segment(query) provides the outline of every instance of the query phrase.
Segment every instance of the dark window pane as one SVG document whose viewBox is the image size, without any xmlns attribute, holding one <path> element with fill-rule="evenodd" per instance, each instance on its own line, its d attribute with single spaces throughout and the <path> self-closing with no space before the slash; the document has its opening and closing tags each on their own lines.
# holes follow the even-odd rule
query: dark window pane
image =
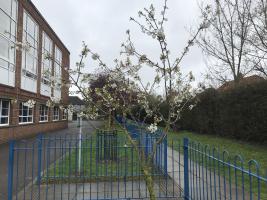
<svg viewBox="0 0 267 200">
<path fill-rule="evenodd" d="M 2 108 L 8 109 L 9 107 L 9 101 L 2 100 Z"/>
<path fill-rule="evenodd" d="M 29 108 L 29 115 L 32 115 L 32 108 Z"/>
<path fill-rule="evenodd" d="M 28 114 L 28 110 L 27 109 L 23 109 L 22 111 L 23 113 L 22 114 L 23 116 L 27 116 Z"/>
<path fill-rule="evenodd" d="M 2 108 L 2 116 L 8 116 L 9 112 L 9 110 L 7 109 Z"/>
<path fill-rule="evenodd" d="M 32 117 L 28 117 L 28 122 L 32 122 Z"/>
<path fill-rule="evenodd" d="M 6 117 L 2 117 L 0 120 L 1 124 L 8 124 L 8 118 Z"/>
</svg>

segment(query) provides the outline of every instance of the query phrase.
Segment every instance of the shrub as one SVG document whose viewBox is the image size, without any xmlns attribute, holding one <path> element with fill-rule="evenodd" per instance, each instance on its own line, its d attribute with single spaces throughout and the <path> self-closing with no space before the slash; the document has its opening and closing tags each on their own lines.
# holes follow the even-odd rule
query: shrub
<svg viewBox="0 0 267 200">
<path fill-rule="evenodd" d="M 186 129 L 200 133 L 211 134 L 234 138 L 240 140 L 263 143 L 267 143 L 267 81 L 265 80 L 249 84 L 241 84 L 223 91 L 212 89 L 208 89 L 199 95 L 198 96 L 198 103 L 192 111 L 185 109 L 179 122 L 181 129 Z"/>
</svg>

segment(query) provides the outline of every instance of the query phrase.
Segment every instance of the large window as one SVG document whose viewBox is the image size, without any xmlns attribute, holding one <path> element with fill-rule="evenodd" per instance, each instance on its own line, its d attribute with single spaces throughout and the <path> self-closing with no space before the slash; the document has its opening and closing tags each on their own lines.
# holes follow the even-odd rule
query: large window
<svg viewBox="0 0 267 200">
<path fill-rule="evenodd" d="M 48 107 L 44 105 L 40 105 L 39 110 L 39 121 L 42 122 L 47 122 L 48 120 Z"/>
<path fill-rule="evenodd" d="M 10 101 L 8 100 L 0 99 L 0 126 L 8 125 L 9 123 L 9 119 L 10 105 Z"/>
<path fill-rule="evenodd" d="M 37 24 L 32 18 L 26 11 L 24 11 L 23 30 L 23 43 L 27 43 L 29 48 L 25 49 L 23 49 L 22 60 L 22 89 L 24 89 L 32 92 L 36 92 L 37 88 L 37 82 L 38 60 L 38 47 L 39 29 Z"/>
<path fill-rule="evenodd" d="M 53 44 L 51 39 L 49 38 L 45 32 L 43 32 L 43 36 L 42 51 L 42 83 L 47 84 L 45 85 L 50 85 L 50 77 L 52 69 L 52 44 Z"/>
<path fill-rule="evenodd" d="M 19 113 L 19 122 L 20 124 L 27 123 L 33 123 L 33 108 L 30 107 L 23 104 L 25 103 L 21 102 L 20 104 Z"/>
<path fill-rule="evenodd" d="M 62 69 L 61 71 L 62 63 L 62 53 L 58 47 L 55 47 L 55 54 L 54 71 L 55 80 L 54 84 L 55 84 L 54 96 L 58 98 L 61 98 L 61 81 L 62 77 L 61 73 Z"/>
<path fill-rule="evenodd" d="M 53 114 L 53 121 L 58 121 L 59 119 L 59 107 L 54 107 Z"/>
<path fill-rule="evenodd" d="M 0 0 L 0 55 L 0 83 L 12 86 L 14 86 L 15 82 L 15 54 L 16 50 L 15 45 L 16 40 L 17 24 L 17 15 L 18 5 L 17 0 Z"/>
<path fill-rule="evenodd" d="M 52 41 L 44 31 L 43 33 L 42 52 L 42 72 L 41 70 L 42 75 L 41 80 L 41 94 L 47 96 L 51 97 L 51 76 L 52 68 L 53 56 L 52 58 L 53 50 L 53 43 Z"/>
</svg>

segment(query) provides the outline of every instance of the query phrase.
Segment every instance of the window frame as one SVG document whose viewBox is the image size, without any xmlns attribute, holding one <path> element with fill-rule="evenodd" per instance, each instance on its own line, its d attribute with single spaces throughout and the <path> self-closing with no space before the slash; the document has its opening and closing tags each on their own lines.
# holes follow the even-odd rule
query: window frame
<svg viewBox="0 0 267 200">
<path fill-rule="evenodd" d="M 30 79 L 37 81 L 38 75 L 38 61 L 39 41 L 39 31 L 40 31 L 38 23 L 34 20 L 32 16 L 24 9 L 23 12 L 23 42 L 27 43 L 30 40 L 32 40 L 34 44 L 33 47 L 31 43 L 30 51 L 25 51 L 23 48 L 22 55 L 22 75 Z M 34 68 L 34 72 L 31 70 L 29 70 L 29 65 L 28 67 L 27 61 L 29 57 L 32 59 L 33 59 Z M 28 24 L 32 24 L 30 22 L 31 21 L 34 26 L 34 36 L 32 36 L 29 30 Z M 32 51 L 34 52 L 29 52 Z"/>
<path fill-rule="evenodd" d="M 11 105 L 10 100 L 4 99 L 0 99 L 0 127 L 5 126 L 9 126 L 10 122 L 10 113 Z M 7 101 L 8 103 L 8 115 L 6 116 L 7 115 L 3 116 L 2 113 L 2 107 L 3 101 Z M 1 123 L 2 118 L 7 118 L 8 122 L 4 124 Z"/>
<path fill-rule="evenodd" d="M 0 12 L 2 12 L 6 17 L 7 15 L 9 26 L 9 30 L 7 30 L 7 32 L 2 33 L 1 31 L 0 33 L 0 37 L 5 41 L 7 41 L 8 45 L 8 49 L 6 49 L 8 52 L 8 57 L 0 56 L 1 63 L 7 63 L 4 65 L 1 64 L 0 67 L 9 71 L 14 72 L 15 72 L 16 56 L 16 48 L 14 48 L 15 43 L 17 39 L 17 34 L 18 14 L 18 1 L 16 0 L 12 0 L 8 3 L 10 3 L 10 13 L 8 13 L 2 8 L 0 8 Z M 14 34 L 12 31 L 12 22 L 14 25 Z M 16 12 L 14 18 L 14 11 Z M 12 55 L 13 53 L 14 57 L 12 59 Z M 15 9 L 12 8 L 15 7 Z M 12 49 L 13 46 L 13 51 Z M 15 6 L 14 4 L 15 2 Z"/>
<path fill-rule="evenodd" d="M 49 64 L 48 66 L 45 62 L 45 54 L 47 53 L 53 56 L 53 42 L 52 40 L 45 31 L 43 31 L 42 36 L 42 69 L 41 67 L 42 73 L 48 68 L 49 72 L 52 73 L 52 69 L 53 61 L 51 60 L 47 61 L 49 62 Z M 47 85 L 51 87 L 51 78 L 49 74 L 47 78 L 46 76 L 42 74 L 41 81 L 41 83 Z M 45 45 L 46 39 L 49 43 L 49 49 L 47 49 L 46 44 Z"/>
<path fill-rule="evenodd" d="M 4 9 L 0 7 L 0 11 L 4 13 L 9 19 L 9 30 L 7 30 L 11 32 L 9 32 L 1 33 L 0 31 L 0 34 L 3 36 L 7 38 L 11 41 L 15 42 L 16 40 L 17 31 L 18 15 L 18 0 L 10 0 L 10 13 L 7 13 Z M 12 29 L 11 31 L 12 25 L 11 26 L 12 22 L 16 25 L 15 26 L 14 35 L 13 33 L 11 33 Z M 13 14 L 13 11 L 16 11 L 15 16 L 14 18 Z M 14 6 L 17 8 L 13 9 L 13 7 Z M 9 37 L 7 36 L 5 35 L 9 35 Z M 16 3 L 15 5 L 13 4 Z"/>
<path fill-rule="evenodd" d="M 20 126 L 22 124 L 31 124 L 35 121 L 33 121 L 34 117 L 34 108 L 31 108 L 22 104 L 26 103 L 24 102 L 20 102 L 19 107 L 19 122 Z M 23 115 L 24 114 L 24 110 L 23 109 L 26 108 L 27 115 Z M 21 119 L 23 119 L 26 118 L 28 119 L 26 120 L 28 121 L 24 122 L 24 120 L 22 120 L 22 122 L 21 123 Z M 29 115 L 30 111 L 31 109 L 31 115 Z M 31 119 L 31 121 L 28 120 L 30 117 Z M 22 105 L 22 108 L 21 107 Z M 22 116 L 21 114 L 22 113 Z"/>
<path fill-rule="evenodd" d="M 60 112 L 59 112 L 59 107 L 56 106 L 53 108 L 53 121 L 59 121 L 60 120 Z M 55 114 L 55 112 L 57 113 Z M 56 111 L 57 111 L 57 112 Z"/>
<path fill-rule="evenodd" d="M 56 81 L 54 82 L 55 86 L 55 89 L 59 91 L 61 91 L 61 86 L 58 86 L 58 84 L 61 85 L 62 81 L 61 82 L 62 76 L 62 61 L 63 55 L 61 50 L 55 45 L 55 49 L 54 62 L 54 76 Z"/>
<path fill-rule="evenodd" d="M 44 105 L 39 105 L 39 122 L 42 123 L 48 122 L 49 118 L 49 110 L 48 106 Z M 43 111 L 43 115 L 41 114 Z M 42 119 L 43 117 L 43 121 Z"/>
</svg>

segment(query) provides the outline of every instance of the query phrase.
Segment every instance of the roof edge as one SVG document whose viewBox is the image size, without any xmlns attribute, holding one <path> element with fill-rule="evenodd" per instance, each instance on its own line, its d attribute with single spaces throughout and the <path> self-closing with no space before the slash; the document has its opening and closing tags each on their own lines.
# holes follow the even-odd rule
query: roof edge
<svg viewBox="0 0 267 200">
<path fill-rule="evenodd" d="M 31 0 L 28 0 L 28 1 L 34 9 L 40 16 L 46 25 L 50 28 L 52 32 L 58 40 L 69 54 L 70 54 L 70 52 L 66 46 L 62 41 L 54 30 L 47 21 L 41 13 L 34 4 Z"/>
</svg>

